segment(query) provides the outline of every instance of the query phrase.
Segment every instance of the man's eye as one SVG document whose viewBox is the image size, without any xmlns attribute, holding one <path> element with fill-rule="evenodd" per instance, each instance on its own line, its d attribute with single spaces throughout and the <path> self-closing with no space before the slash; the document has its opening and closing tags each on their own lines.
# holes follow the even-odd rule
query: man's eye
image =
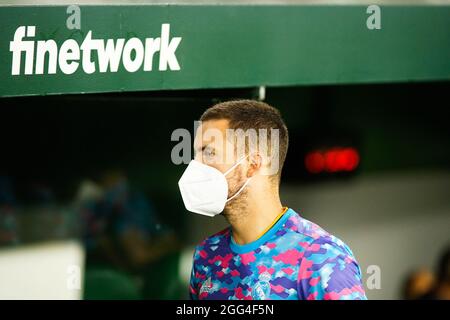
<svg viewBox="0 0 450 320">
<path fill-rule="evenodd" d="M 215 154 L 214 150 L 209 149 L 205 149 L 204 151 L 204 155 L 208 157 L 211 157 L 215 155 Z"/>
</svg>

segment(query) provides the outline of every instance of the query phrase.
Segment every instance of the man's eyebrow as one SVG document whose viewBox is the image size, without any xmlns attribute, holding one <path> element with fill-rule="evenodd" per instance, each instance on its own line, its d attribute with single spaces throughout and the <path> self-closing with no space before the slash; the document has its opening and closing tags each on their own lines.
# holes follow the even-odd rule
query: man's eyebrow
<svg viewBox="0 0 450 320">
<path fill-rule="evenodd" d="M 196 153 L 197 152 L 201 151 L 202 152 L 208 147 L 209 147 L 210 144 L 205 144 L 207 145 L 203 145 L 200 149 L 199 147 L 195 148 Z"/>
<path fill-rule="evenodd" d="M 214 145 L 211 143 L 209 143 L 207 144 L 203 146 L 202 146 L 201 150 L 202 152 L 207 148 L 213 149 L 215 148 L 211 145 Z"/>
</svg>

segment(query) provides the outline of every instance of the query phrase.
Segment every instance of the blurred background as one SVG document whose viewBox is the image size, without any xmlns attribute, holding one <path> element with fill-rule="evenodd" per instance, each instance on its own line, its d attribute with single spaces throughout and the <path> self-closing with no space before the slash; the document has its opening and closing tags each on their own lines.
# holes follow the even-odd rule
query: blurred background
<svg viewBox="0 0 450 320">
<path fill-rule="evenodd" d="M 169 299 L 187 298 L 193 246 L 204 238 L 226 226 L 222 217 L 210 218 L 189 213 L 184 208 L 177 183 L 186 165 L 173 165 L 170 152 L 177 142 L 171 141 L 171 133 L 179 127 L 193 131 L 193 123 L 206 108 L 220 101 L 239 98 L 261 98 L 259 87 L 221 90 L 194 90 L 4 98 L 0 99 L 0 134 L 2 138 L 0 167 L 0 298 Z M 446 281 L 445 289 L 438 292 L 448 295 L 448 259 L 443 256 L 450 244 L 450 131 L 448 109 L 449 82 L 429 82 L 368 85 L 265 87 L 264 101 L 280 109 L 289 129 L 291 142 L 283 175 L 281 193 L 283 203 L 342 239 L 351 247 L 362 268 L 368 299 L 417 299 Z M 375 270 L 380 272 L 380 281 L 374 286 L 371 276 Z"/>
</svg>

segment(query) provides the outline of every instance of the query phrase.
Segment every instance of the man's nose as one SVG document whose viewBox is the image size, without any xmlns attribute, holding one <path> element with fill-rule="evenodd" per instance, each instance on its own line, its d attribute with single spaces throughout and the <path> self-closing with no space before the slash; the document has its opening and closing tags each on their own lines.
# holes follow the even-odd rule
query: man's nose
<svg viewBox="0 0 450 320">
<path fill-rule="evenodd" d="M 203 163 L 203 159 L 201 154 L 199 153 L 194 156 L 194 160 L 198 161 L 199 162 Z"/>
</svg>

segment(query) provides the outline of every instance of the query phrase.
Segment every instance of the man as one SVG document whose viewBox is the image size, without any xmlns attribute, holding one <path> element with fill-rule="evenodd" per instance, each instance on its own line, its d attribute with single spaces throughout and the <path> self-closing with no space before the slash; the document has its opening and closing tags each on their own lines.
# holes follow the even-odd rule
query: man
<svg viewBox="0 0 450 320">
<path fill-rule="evenodd" d="M 83 222 L 83 236 L 88 256 L 88 261 L 103 264 L 112 264 L 117 268 L 139 272 L 147 270 L 150 265 L 156 263 L 169 254 L 178 249 L 178 243 L 172 232 L 160 223 L 156 212 L 150 200 L 141 192 L 131 187 L 126 173 L 120 170 L 108 170 L 101 174 L 97 182 L 86 180 L 80 186 L 77 198 L 77 206 Z"/>
<path fill-rule="evenodd" d="M 431 288 L 429 292 L 422 296 L 418 297 L 418 299 L 423 300 L 450 300 L 450 247 L 447 247 L 444 251 L 438 262 L 438 266 L 436 274 L 436 280 L 435 284 Z"/>
<path fill-rule="evenodd" d="M 180 189 L 186 208 L 193 212 L 210 216 L 222 213 L 229 223 L 229 227 L 209 237 L 199 244 L 195 250 L 189 290 L 191 299 L 366 299 L 361 280 L 360 269 L 350 249 L 340 240 L 313 223 L 301 217 L 293 210 L 282 205 L 279 195 L 281 171 L 288 150 L 288 132 L 278 110 L 265 103 L 251 100 L 237 100 L 220 103 L 206 110 L 201 119 L 194 142 L 195 158 L 189 165 L 179 182 Z M 244 149 L 241 143 L 244 136 Z M 257 133 L 252 135 L 247 132 Z"/>
<path fill-rule="evenodd" d="M 434 288 L 436 282 L 435 275 L 429 270 L 425 268 L 421 268 L 410 273 L 406 279 L 403 290 L 403 300 L 415 300 L 419 299 L 424 296 L 430 292 L 432 288 Z"/>
</svg>

